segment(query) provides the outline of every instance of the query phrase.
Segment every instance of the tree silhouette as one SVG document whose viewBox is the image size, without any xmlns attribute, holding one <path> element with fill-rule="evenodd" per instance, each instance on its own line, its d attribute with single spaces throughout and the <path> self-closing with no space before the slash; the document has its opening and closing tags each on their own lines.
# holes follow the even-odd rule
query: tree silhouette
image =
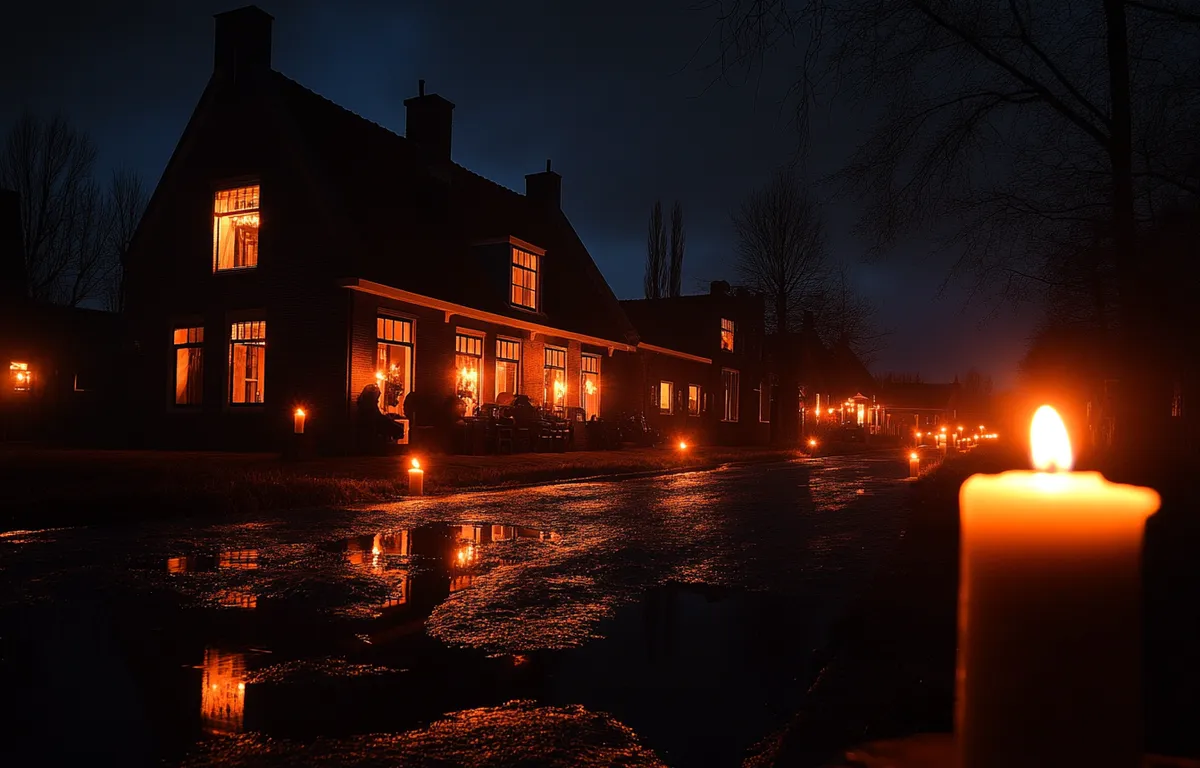
<svg viewBox="0 0 1200 768">
<path fill-rule="evenodd" d="M 779 169 L 766 185 L 748 195 L 731 217 L 737 240 L 737 268 L 743 283 L 767 297 L 767 329 L 785 333 L 800 321 L 801 309 L 819 295 L 827 272 L 824 227 L 818 205 L 791 166 Z"/>
<path fill-rule="evenodd" d="M 686 238 L 686 234 L 683 222 L 683 212 L 681 203 L 677 200 L 672 208 L 671 221 L 670 251 L 668 283 L 667 289 L 664 293 L 672 297 L 680 296 L 682 292 L 682 275 Z"/>
<path fill-rule="evenodd" d="M 653 206 L 649 218 L 647 242 L 647 256 L 644 279 L 644 287 L 645 297 L 649 299 L 661 298 L 665 295 L 663 287 L 666 280 L 667 262 L 667 246 L 662 211 L 661 201 L 656 201 Z"/>
</svg>

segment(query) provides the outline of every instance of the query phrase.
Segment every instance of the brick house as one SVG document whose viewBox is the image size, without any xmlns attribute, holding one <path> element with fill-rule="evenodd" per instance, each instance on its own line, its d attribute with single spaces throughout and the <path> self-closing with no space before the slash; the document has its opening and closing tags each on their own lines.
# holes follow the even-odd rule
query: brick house
<svg viewBox="0 0 1200 768">
<path fill-rule="evenodd" d="M 636 355 L 616 354 L 613 361 L 625 380 L 642 382 L 633 400 L 621 402 L 624 410 L 645 412 L 648 421 L 671 439 L 679 438 L 698 443 L 741 444 L 765 444 L 771 437 L 772 384 L 764 360 L 763 305 L 762 298 L 741 290 L 731 291 L 727 282 L 714 281 L 708 294 L 624 301 L 620 304 L 637 329 L 640 337 Z"/>
<path fill-rule="evenodd" d="M 216 15 L 215 69 L 149 203 L 127 264 L 127 313 L 135 354 L 130 375 L 139 427 L 150 444 L 248 448 L 278 446 L 292 430 L 294 409 L 306 410 L 306 430 L 329 450 L 350 449 L 360 393 L 377 383 L 381 410 L 399 415 L 410 393 L 441 400 L 459 394 L 477 403 L 494 402 L 501 393 L 527 394 L 533 402 L 605 416 L 637 398 L 643 385 L 609 371 L 615 353 L 636 357 L 638 335 L 561 208 L 561 177 L 550 169 L 527 176 L 524 195 L 474 174 L 451 160 L 453 103 L 423 89 L 406 101 L 406 135 L 402 137 L 317 95 L 271 68 L 271 16 L 254 6 Z"/>
</svg>

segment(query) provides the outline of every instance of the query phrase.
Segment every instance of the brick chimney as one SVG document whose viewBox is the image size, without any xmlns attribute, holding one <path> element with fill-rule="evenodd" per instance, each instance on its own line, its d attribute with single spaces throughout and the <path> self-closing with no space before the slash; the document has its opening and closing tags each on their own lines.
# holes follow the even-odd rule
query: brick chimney
<svg viewBox="0 0 1200 768">
<path fill-rule="evenodd" d="M 216 22 L 214 74 L 234 81 L 265 74 L 271 69 L 272 26 L 273 17 L 258 7 L 252 5 L 214 15 Z"/>
<path fill-rule="evenodd" d="M 551 170 L 551 161 L 547 158 L 545 171 L 539 173 L 526 175 L 526 197 L 532 201 L 538 203 L 551 210 L 561 210 L 561 175 Z"/>
<path fill-rule="evenodd" d="M 18 192 L 6 189 L 0 189 L 0 303 L 22 303 L 28 298 L 27 287 L 23 229 L 21 221 Z"/>
<path fill-rule="evenodd" d="M 720 280 L 710 282 L 710 295 L 717 296 L 725 296 L 729 294 L 730 288 L 730 284 L 726 281 Z"/>
<path fill-rule="evenodd" d="M 406 137 L 423 146 L 437 158 L 448 161 L 451 157 L 452 113 L 455 105 L 438 94 L 425 94 L 425 82 L 422 78 L 418 85 L 418 96 L 407 99 L 403 102 L 406 110 Z"/>
</svg>

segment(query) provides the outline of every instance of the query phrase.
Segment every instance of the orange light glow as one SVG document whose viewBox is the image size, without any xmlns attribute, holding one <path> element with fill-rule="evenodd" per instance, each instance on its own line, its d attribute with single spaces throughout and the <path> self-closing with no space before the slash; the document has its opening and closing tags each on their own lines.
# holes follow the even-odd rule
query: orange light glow
<svg viewBox="0 0 1200 768">
<path fill-rule="evenodd" d="M 910 460 L 915 461 L 919 459 L 919 455 L 915 452 L 911 452 L 913 453 L 910 453 Z"/>
<path fill-rule="evenodd" d="M 385 377 L 385 374 L 381 371 L 376 371 L 375 376 L 376 380 L 379 381 L 383 381 Z"/>
<path fill-rule="evenodd" d="M 411 458 L 411 465 L 412 469 L 420 470 L 421 466 L 419 460 L 416 458 Z"/>
<path fill-rule="evenodd" d="M 942 426 L 940 431 L 943 433 L 945 433 L 947 432 L 947 428 Z"/>
<path fill-rule="evenodd" d="M 815 438 L 808 441 L 808 445 L 811 447 L 816 447 L 817 445 L 817 441 Z"/>
<path fill-rule="evenodd" d="M 685 450 L 688 448 L 688 444 L 684 441 L 680 441 L 678 445 L 679 449 L 681 450 Z"/>
<path fill-rule="evenodd" d="M 586 380 L 584 383 L 584 387 L 586 394 L 591 395 L 595 393 L 596 389 L 594 383 L 590 380 Z"/>
<path fill-rule="evenodd" d="M 1052 406 L 1044 405 L 1037 409 L 1032 420 L 1030 433 L 1032 460 L 1035 469 L 1039 471 L 1069 471 L 1073 466 L 1073 456 L 1068 433 L 1060 416 Z"/>
<path fill-rule="evenodd" d="M 301 408 L 297 408 L 294 415 L 297 417 L 302 418 L 306 416 L 305 411 Z"/>
</svg>

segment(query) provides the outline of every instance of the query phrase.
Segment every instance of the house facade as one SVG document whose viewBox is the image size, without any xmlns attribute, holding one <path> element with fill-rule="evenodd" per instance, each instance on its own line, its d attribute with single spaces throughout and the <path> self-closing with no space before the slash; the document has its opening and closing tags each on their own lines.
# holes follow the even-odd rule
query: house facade
<svg viewBox="0 0 1200 768">
<path fill-rule="evenodd" d="M 628 381 L 641 381 L 640 390 L 622 404 L 625 410 L 645 412 L 647 420 L 669 439 L 730 445 L 764 444 L 771 439 L 772 377 L 764 362 L 763 307 L 762 298 L 731 287 L 723 281 L 715 281 L 707 294 L 666 298 L 621 301 L 622 308 L 640 334 L 636 355 L 618 354 L 614 360 Z"/>
<path fill-rule="evenodd" d="M 327 100 L 271 69 L 271 16 L 253 6 L 217 15 L 214 72 L 148 206 L 127 264 L 127 307 L 138 427 L 152 444 L 251 448 L 277 446 L 298 428 L 301 409 L 306 433 L 334 449 L 352 449 L 355 420 L 372 407 L 403 422 L 433 414 L 455 399 L 472 407 L 523 393 L 536 405 L 606 418 L 642 387 L 614 375 L 614 354 L 636 356 L 638 335 L 561 208 L 561 177 L 549 168 L 527 176 L 524 194 L 502 187 L 452 162 L 453 103 L 420 87 L 405 103 L 406 130 L 404 138 Z"/>
</svg>

